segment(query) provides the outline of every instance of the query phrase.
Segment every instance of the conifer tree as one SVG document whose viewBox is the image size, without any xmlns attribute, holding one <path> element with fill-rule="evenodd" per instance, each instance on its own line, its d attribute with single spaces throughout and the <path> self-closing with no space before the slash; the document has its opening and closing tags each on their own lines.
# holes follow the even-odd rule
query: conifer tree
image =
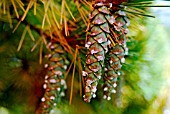
<svg viewBox="0 0 170 114">
<path fill-rule="evenodd" d="M 143 113 L 140 108 L 146 108 L 145 104 L 149 105 L 149 101 L 143 97 L 144 95 L 138 85 L 139 71 L 139 62 L 142 61 L 142 52 L 145 48 L 145 39 L 140 38 L 140 30 L 138 29 L 141 25 L 145 26 L 144 18 L 153 17 L 149 12 L 147 8 L 152 6 L 152 2 L 148 0 L 90 0 L 1 0 L 0 3 L 0 84 L 0 106 L 7 108 L 11 113 L 38 114 L 69 113 L 113 113 L 117 114 L 126 113 L 127 110 L 134 110 L 139 113 Z M 134 93 L 136 91 L 142 94 L 134 94 L 131 102 L 129 96 L 132 94 L 130 92 Z M 128 78 L 137 75 L 134 79 Z M 127 88 L 128 91 L 122 91 Z M 133 101 L 135 99 L 138 101 Z"/>
</svg>

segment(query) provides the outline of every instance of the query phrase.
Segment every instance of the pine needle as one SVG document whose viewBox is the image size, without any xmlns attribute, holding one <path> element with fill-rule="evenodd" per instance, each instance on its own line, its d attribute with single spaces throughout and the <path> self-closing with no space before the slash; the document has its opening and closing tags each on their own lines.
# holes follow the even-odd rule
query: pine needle
<svg viewBox="0 0 170 114">
<path fill-rule="evenodd" d="M 144 2 L 140 2 L 132 3 L 125 2 L 121 4 L 123 5 L 127 5 L 125 6 L 129 5 L 127 6 L 133 5 L 131 6 L 136 5 L 142 5 L 146 4 L 144 5 L 148 4 L 152 4 L 154 2 L 152 1 L 148 1 Z"/>
<path fill-rule="evenodd" d="M 30 1 L 26 9 L 26 10 L 23 15 L 21 19 L 22 22 L 25 18 L 29 10 L 32 6 L 34 2 L 34 0 L 30 0 Z"/>
<path fill-rule="evenodd" d="M 55 12 L 54 11 L 53 6 L 51 6 L 51 10 L 52 16 L 53 17 L 54 21 L 59 29 L 61 29 L 61 28 L 58 21 L 57 20 L 55 16 Z"/>
<path fill-rule="evenodd" d="M 24 6 L 24 5 L 21 0 L 15 0 L 23 11 L 25 12 L 25 10 L 23 6 Z"/>
<path fill-rule="evenodd" d="M 3 13 L 6 14 L 6 5 L 5 0 L 3 4 L 2 2 L 3 6 Z"/>
<path fill-rule="evenodd" d="M 63 46 L 66 51 L 72 55 L 74 55 L 72 51 L 72 49 L 70 45 L 68 43 L 64 37 L 61 39 L 60 38 L 60 42 L 62 46 Z"/>
<path fill-rule="evenodd" d="M 44 10 L 45 10 L 43 19 L 42 24 L 42 28 L 44 28 L 45 20 L 47 17 L 47 13 L 49 5 L 49 1 L 46 3 L 48 4 L 44 3 Z"/>
<path fill-rule="evenodd" d="M 16 5 L 15 4 L 14 0 L 11 0 L 12 4 L 14 8 L 15 13 L 17 17 L 18 19 L 19 17 L 19 16 Z"/>
<path fill-rule="evenodd" d="M 73 15 L 71 11 L 70 10 L 70 9 L 67 4 L 66 2 L 65 5 L 67 9 L 74 21 L 76 21 L 76 20 Z"/>
<path fill-rule="evenodd" d="M 76 47 L 76 51 L 74 57 L 74 63 L 72 77 L 71 81 L 71 85 L 70 98 L 69 103 L 71 106 L 73 96 L 73 92 L 74 82 L 75 71 L 76 65 L 76 61 L 78 50 L 77 45 Z"/>
<path fill-rule="evenodd" d="M 62 26 L 62 20 L 64 12 L 64 4 L 65 0 L 62 0 L 62 5 L 61 10 L 60 23 Z"/>
<path fill-rule="evenodd" d="M 65 76 L 65 79 L 67 79 L 68 74 L 69 74 L 71 69 L 74 62 L 74 58 L 71 63 L 72 64 L 70 64 Z"/>
<path fill-rule="evenodd" d="M 59 41 L 61 45 L 62 45 L 64 49 L 72 55 L 74 55 L 70 46 L 63 35 L 62 34 L 60 30 L 56 27 L 55 26 L 53 27 L 54 29 L 57 37 L 58 36 L 56 39 L 55 37 L 56 41 Z"/>
<path fill-rule="evenodd" d="M 125 10 L 123 10 L 123 11 L 134 14 L 135 15 L 139 15 L 149 17 L 155 18 L 156 17 L 151 15 L 145 14 L 144 14 L 136 12 Z"/>
<path fill-rule="evenodd" d="M 37 4 L 35 0 L 34 5 L 34 15 L 36 15 L 36 10 Z"/>
<path fill-rule="evenodd" d="M 28 24 L 28 33 L 30 37 L 32 40 L 33 41 L 35 41 L 35 39 L 30 29 L 30 26 Z"/>
<path fill-rule="evenodd" d="M 28 30 L 28 26 L 26 26 L 23 32 L 18 46 L 17 51 L 20 51 L 22 45 L 27 31 Z"/>
<path fill-rule="evenodd" d="M 146 6 L 142 5 L 144 6 L 140 5 L 142 6 L 138 5 L 136 5 L 132 7 L 170 7 L 170 5 L 150 5 Z"/>
<path fill-rule="evenodd" d="M 21 22 L 21 19 L 17 24 L 12 32 L 14 33 L 17 29 Z"/>
<path fill-rule="evenodd" d="M 116 45 L 112 38 L 110 36 L 109 38 L 113 45 L 114 47 Z M 111 28 L 111 32 L 116 39 L 117 39 L 117 38 L 113 30 Z M 117 41 L 118 43 L 118 40 Z"/>
<path fill-rule="evenodd" d="M 65 15 L 66 15 L 64 10 L 64 22 L 65 35 L 68 36 L 69 34 L 67 22 L 66 16 Z"/>
<path fill-rule="evenodd" d="M 54 10 L 57 15 L 60 16 L 61 16 L 61 11 L 55 6 L 51 7 L 55 9 L 56 10 Z"/>
<path fill-rule="evenodd" d="M 40 45 L 40 49 L 39 53 L 40 51 L 39 56 L 39 64 L 42 64 L 42 54 L 43 46 L 43 42 L 42 40 Z"/>
<path fill-rule="evenodd" d="M 38 45 L 42 40 L 40 37 L 39 39 L 32 48 L 31 51 L 32 53 Z"/>
<path fill-rule="evenodd" d="M 80 8 L 82 9 L 81 12 L 84 17 L 86 21 L 86 23 L 88 19 L 85 13 L 87 12 L 83 9 L 85 8 Z M 86 13 L 89 14 L 89 13 L 90 12 Z"/>
<path fill-rule="evenodd" d="M 50 28 L 52 26 L 49 18 L 49 15 L 46 15 L 47 22 L 48 22 Z"/>
<path fill-rule="evenodd" d="M 130 11 L 135 11 L 141 13 L 145 13 L 145 10 L 139 9 L 141 8 L 131 7 L 127 7 L 127 10 Z"/>
<path fill-rule="evenodd" d="M 88 7 L 92 10 L 93 9 L 92 4 L 88 2 L 85 0 L 81 0 L 81 3 Z"/>
<path fill-rule="evenodd" d="M 24 20 L 29 10 L 32 6 L 33 2 L 33 0 L 30 0 L 30 1 L 22 17 L 15 27 L 13 31 L 12 32 L 14 33 L 20 24 L 22 20 L 23 21 Z"/>
<path fill-rule="evenodd" d="M 83 6 L 82 8 L 83 12 L 87 15 L 91 13 L 88 11 L 87 11 Z"/>
<path fill-rule="evenodd" d="M 24 6 L 24 2 L 23 4 L 21 0 L 15 0 L 16 2 L 22 6 Z"/>
<path fill-rule="evenodd" d="M 47 45 L 47 41 L 44 35 L 41 36 L 43 37 L 41 37 L 45 45 Z"/>
<path fill-rule="evenodd" d="M 82 83 L 84 87 L 84 82 L 82 76 L 82 69 L 81 60 L 79 56 L 78 55 L 78 62 L 79 76 L 79 82 L 80 92 L 80 96 L 82 96 Z M 78 54 L 79 55 L 79 51 Z"/>
<path fill-rule="evenodd" d="M 79 12 L 81 17 L 86 25 L 87 27 L 87 22 L 85 16 L 84 18 L 84 13 L 85 12 L 81 11 L 79 3 L 76 1 L 77 8 Z"/>
<path fill-rule="evenodd" d="M 7 16 L 9 20 L 10 26 L 10 28 L 13 28 L 11 14 L 10 16 L 10 12 L 7 12 Z M 9 7 L 7 10 L 9 11 Z"/>
<path fill-rule="evenodd" d="M 53 32 L 52 29 L 50 28 L 48 30 L 49 31 L 49 34 L 51 39 L 54 39 L 53 33 L 52 32 Z M 46 40 L 46 38 L 45 39 Z M 47 42 L 46 43 L 47 43 Z M 47 44 L 46 44 L 47 45 Z"/>
</svg>

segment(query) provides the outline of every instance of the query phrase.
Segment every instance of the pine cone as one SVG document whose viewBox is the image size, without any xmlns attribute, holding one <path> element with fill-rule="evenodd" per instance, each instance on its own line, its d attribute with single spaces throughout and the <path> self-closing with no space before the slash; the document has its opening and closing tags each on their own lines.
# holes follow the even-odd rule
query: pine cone
<svg viewBox="0 0 170 114">
<path fill-rule="evenodd" d="M 92 97 L 96 97 L 95 92 L 96 94 L 98 82 L 102 75 L 102 71 L 104 64 L 105 55 L 108 51 L 108 47 L 110 44 L 109 36 L 110 37 L 111 37 L 109 28 L 109 24 L 113 24 L 114 22 L 115 21 L 108 8 L 108 6 L 101 2 L 97 2 L 93 5 L 94 9 L 89 16 L 90 20 L 88 28 L 87 37 L 85 46 L 88 50 L 87 55 L 85 69 L 83 72 L 83 76 L 85 77 L 85 86 L 84 91 L 85 95 L 82 97 L 84 97 L 84 101 L 89 102 L 91 102 L 90 101 Z"/>
<path fill-rule="evenodd" d="M 124 56 L 128 54 L 128 47 L 127 49 L 126 44 L 127 37 L 126 35 L 128 32 L 127 26 L 129 25 L 129 21 L 126 16 L 126 13 L 120 10 L 118 11 L 113 11 L 115 20 L 117 20 L 111 26 L 113 39 L 116 45 L 109 48 L 108 57 L 106 63 L 104 82 L 104 87 L 103 85 L 104 90 L 104 94 L 103 98 L 109 100 L 111 99 L 110 95 L 112 94 L 110 93 L 116 93 L 115 87 L 117 86 L 116 82 L 118 75 L 120 75 L 119 69 L 120 70 L 122 66 L 122 63 L 126 62 Z"/>
<path fill-rule="evenodd" d="M 64 90 L 67 88 L 66 83 L 64 79 L 64 72 L 66 72 L 67 68 L 67 66 L 69 63 L 66 58 L 65 56 L 65 52 L 66 53 L 62 47 L 59 43 L 49 43 L 49 45 L 48 46 L 51 51 L 46 57 L 49 59 L 49 64 L 45 64 L 45 68 L 48 68 L 48 71 L 46 76 L 45 77 L 45 82 L 43 86 L 44 90 L 45 88 L 45 93 L 42 99 L 41 100 L 42 114 L 49 114 L 52 109 L 59 101 L 61 97 L 65 96 Z"/>
</svg>

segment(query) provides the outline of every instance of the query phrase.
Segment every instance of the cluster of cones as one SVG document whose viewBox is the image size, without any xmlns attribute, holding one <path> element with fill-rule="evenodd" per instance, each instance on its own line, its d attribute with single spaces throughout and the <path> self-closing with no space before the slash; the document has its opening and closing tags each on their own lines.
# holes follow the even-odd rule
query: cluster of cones
<svg viewBox="0 0 170 114">
<path fill-rule="evenodd" d="M 82 74 L 85 80 L 84 95 L 83 97 L 85 102 L 90 102 L 92 98 L 96 97 L 97 86 L 101 78 L 103 78 L 103 89 L 104 93 L 103 98 L 109 100 L 111 99 L 111 93 L 116 93 L 115 87 L 117 86 L 116 82 L 119 75 L 121 75 L 120 70 L 125 60 L 124 56 L 128 54 L 128 49 L 126 46 L 127 35 L 128 31 L 127 26 L 129 25 L 129 21 L 126 16 L 126 13 L 118 8 L 117 3 L 116 5 L 112 2 L 105 0 L 97 0 L 93 5 L 93 10 L 89 16 L 89 24 L 87 30 L 87 36 L 85 46 L 88 50 L 86 56 L 86 62 L 84 70 Z M 51 43 L 47 46 L 51 53 L 46 56 L 49 60 L 49 63 L 44 65 L 48 70 L 43 87 L 45 89 L 45 93 L 41 100 L 42 114 L 50 113 L 52 109 L 58 102 L 63 95 L 64 97 L 64 91 L 66 88 L 66 84 L 64 78 L 64 72 L 66 72 L 69 63 L 66 58 L 65 53 L 66 53 L 63 48 L 59 43 Z"/>
<path fill-rule="evenodd" d="M 126 44 L 127 37 L 126 35 L 128 32 L 127 26 L 129 25 L 129 21 L 126 16 L 126 12 L 119 10 L 120 9 L 116 7 L 115 8 L 113 3 L 108 3 L 108 1 L 102 0 L 104 1 L 99 0 L 97 0 L 93 6 L 93 10 L 89 16 L 89 23 L 85 47 L 86 47 L 88 51 L 86 57 L 86 62 L 85 69 L 82 73 L 85 79 L 84 95 L 83 97 L 85 102 L 90 102 L 91 98 L 95 98 L 96 96 L 97 86 L 100 79 L 103 78 L 104 82 L 103 87 L 104 94 L 103 98 L 109 100 L 111 99 L 111 93 L 116 93 L 115 87 L 117 86 L 116 82 L 117 78 L 120 74 L 119 70 L 121 69 L 122 65 L 125 61 L 125 60 L 124 56 L 128 54 L 128 47 L 127 49 Z"/>
</svg>

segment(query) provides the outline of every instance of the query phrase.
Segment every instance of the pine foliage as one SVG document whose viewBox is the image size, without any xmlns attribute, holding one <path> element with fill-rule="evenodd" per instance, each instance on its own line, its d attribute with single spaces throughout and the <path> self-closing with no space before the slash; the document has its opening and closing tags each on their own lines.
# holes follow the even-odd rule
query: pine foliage
<svg viewBox="0 0 170 114">
<path fill-rule="evenodd" d="M 132 110 L 137 113 L 142 113 L 141 108 L 146 108 L 145 102 L 149 105 L 149 102 L 144 97 L 143 91 L 138 87 L 140 65 L 147 61 L 143 61 L 142 56 L 145 44 L 143 39 L 139 36 L 135 38 L 142 31 L 136 30 L 145 24 L 144 20 L 147 17 L 155 17 L 150 15 L 146 8 L 152 5 L 152 1 L 116 0 L 31 0 L 1 0 L 0 3 L 0 87 L 0 106 L 5 107 L 13 113 L 43 114 L 54 113 L 109 113 L 121 114 L 122 113 L 128 113 L 128 110 Z M 142 94 L 135 94 L 136 91 L 140 92 Z M 104 98 L 111 101 L 102 100 Z"/>
</svg>

